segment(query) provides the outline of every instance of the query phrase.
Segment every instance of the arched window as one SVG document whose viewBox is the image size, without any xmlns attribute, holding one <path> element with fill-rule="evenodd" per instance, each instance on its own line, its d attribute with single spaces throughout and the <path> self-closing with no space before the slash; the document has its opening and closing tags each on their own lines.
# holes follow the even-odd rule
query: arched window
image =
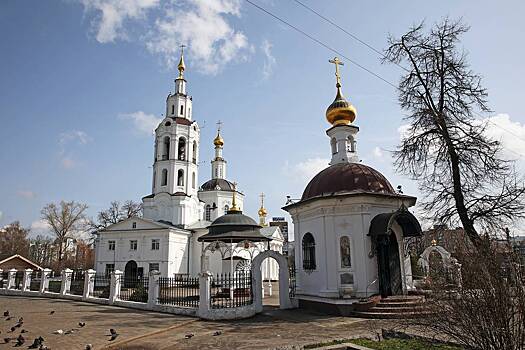
<svg viewBox="0 0 525 350">
<path fill-rule="evenodd" d="M 168 171 L 167 169 L 163 169 L 162 172 L 161 186 L 166 186 L 168 181 Z"/>
<path fill-rule="evenodd" d="M 331 140 L 331 144 L 332 154 L 336 154 L 337 152 L 337 142 L 335 138 L 332 138 Z"/>
<path fill-rule="evenodd" d="M 350 268 L 351 266 L 351 253 L 350 240 L 348 236 L 342 236 L 340 239 L 340 252 L 341 264 L 341 268 Z"/>
<path fill-rule="evenodd" d="M 210 205 L 206 205 L 205 210 L 205 220 L 207 221 L 211 221 L 211 207 Z"/>
<path fill-rule="evenodd" d="M 192 188 L 195 189 L 196 183 L 195 172 L 192 172 Z"/>
<path fill-rule="evenodd" d="M 181 137 L 180 139 L 179 137 L 178 148 L 178 160 L 180 160 L 184 161 L 186 157 L 186 142 L 185 138 Z"/>
<path fill-rule="evenodd" d="M 302 241 L 303 261 L 303 270 L 312 270 L 316 269 L 315 248 L 315 241 L 313 235 L 310 233 L 306 233 L 303 237 Z"/>
<path fill-rule="evenodd" d="M 180 115 L 183 115 L 183 110 L 184 106 L 182 104 L 180 107 Z"/>
<path fill-rule="evenodd" d="M 229 206 L 227 205 L 225 205 L 224 210 L 224 214 L 226 215 L 229 210 Z"/>
<path fill-rule="evenodd" d="M 348 145 L 347 147 L 349 151 L 354 152 L 355 152 L 355 143 L 353 137 L 349 136 L 348 139 Z"/>
<path fill-rule="evenodd" d="M 162 160 L 166 160 L 169 159 L 170 145 L 170 139 L 167 135 L 163 140 L 163 151 Z"/>
<path fill-rule="evenodd" d="M 192 154 L 193 152 L 192 160 L 195 165 L 197 162 L 197 143 L 195 140 L 193 143 L 193 147 Z"/>
<path fill-rule="evenodd" d="M 180 186 L 184 186 L 184 171 L 181 169 L 179 169 L 178 172 L 177 181 L 177 185 Z"/>
<path fill-rule="evenodd" d="M 175 107 L 173 104 L 172 107 L 171 114 L 173 115 L 175 112 Z"/>
</svg>

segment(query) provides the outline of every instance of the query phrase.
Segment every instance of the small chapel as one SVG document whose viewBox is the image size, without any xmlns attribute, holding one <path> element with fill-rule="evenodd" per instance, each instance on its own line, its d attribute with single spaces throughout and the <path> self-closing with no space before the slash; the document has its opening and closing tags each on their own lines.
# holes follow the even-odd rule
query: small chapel
<svg viewBox="0 0 525 350">
<path fill-rule="evenodd" d="M 227 162 L 223 155 L 225 141 L 222 135 L 220 122 L 213 144 L 215 155 L 211 162 L 211 178 L 198 186 L 200 131 L 198 123 L 193 119 L 192 98 L 187 91 L 187 81 L 184 75 L 186 68 L 183 51 L 178 65 L 178 76 L 175 80 L 175 91 L 167 96 L 164 117 L 155 130 L 155 141 L 152 170 L 151 193 L 142 198 L 144 216 L 126 219 L 97 232 L 95 243 L 95 270 L 109 272 L 116 270 L 123 271 L 125 276 L 145 276 L 151 271 L 159 271 L 164 277 L 180 274 L 196 276 L 204 266 L 211 272 L 220 273 L 249 269 L 251 258 L 267 248 L 282 252 L 284 239 L 279 227 L 265 225 L 265 218 L 267 213 L 262 202 L 259 210 L 260 224 L 249 218 L 264 237 L 259 243 L 244 250 L 230 250 L 215 254 L 204 254 L 206 244 L 201 238 L 209 233 L 209 227 L 220 217 L 241 218 L 245 195 L 238 190 L 235 182 L 227 180 Z M 278 268 L 273 264 L 265 264 L 263 274 L 267 280 L 278 280 Z"/>
<path fill-rule="evenodd" d="M 407 209 L 416 204 L 416 198 L 395 190 L 387 179 L 378 171 L 362 163 L 358 155 L 357 138 L 359 128 L 355 123 L 357 113 L 355 107 L 344 98 L 342 91 L 340 68 L 343 64 L 337 57 L 329 61 L 335 65 L 336 87 L 336 97 L 326 110 L 326 119 L 330 125 L 326 132 L 328 137 L 331 160 L 328 166 L 312 178 L 304 190 L 300 200 L 288 204 L 282 208 L 291 215 L 294 224 L 296 283 L 296 296 L 301 307 L 315 307 L 325 310 L 341 308 L 345 304 L 350 305 L 360 298 L 365 298 L 375 294 L 383 296 L 406 294 L 412 287 L 412 276 L 410 260 L 405 244 L 410 237 L 421 235 L 421 228 L 417 218 Z"/>
</svg>

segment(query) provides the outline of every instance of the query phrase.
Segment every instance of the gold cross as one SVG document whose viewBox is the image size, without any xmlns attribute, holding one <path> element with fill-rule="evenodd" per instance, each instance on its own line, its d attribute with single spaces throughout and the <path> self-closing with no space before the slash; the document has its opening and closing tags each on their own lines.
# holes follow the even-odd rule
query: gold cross
<svg viewBox="0 0 525 350">
<path fill-rule="evenodd" d="M 334 59 L 330 60 L 329 59 L 329 63 L 333 63 L 335 66 L 336 85 L 336 87 L 341 87 L 341 77 L 339 71 L 339 65 L 343 65 L 345 64 L 341 61 L 340 61 L 338 57 L 334 57 Z"/>
<path fill-rule="evenodd" d="M 261 202 L 261 206 L 262 208 L 264 204 L 264 200 L 265 196 L 264 193 L 262 193 L 260 194 Z"/>
<path fill-rule="evenodd" d="M 183 54 L 184 50 L 185 46 L 186 48 L 187 46 L 183 44 L 180 45 L 181 50 L 181 54 Z"/>
<path fill-rule="evenodd" d="M 223 124 L 224 123 L 220 120 L 219 119 L 217 123 L 216 123 L 218 126 L 218 132 L 220 132 Z"/>
</svg>

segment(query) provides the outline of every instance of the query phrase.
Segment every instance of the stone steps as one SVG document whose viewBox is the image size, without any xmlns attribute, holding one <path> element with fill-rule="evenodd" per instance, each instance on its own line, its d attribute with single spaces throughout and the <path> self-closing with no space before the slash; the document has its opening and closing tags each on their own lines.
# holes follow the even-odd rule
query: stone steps
<svg viewBox="0 0 525 350">
<path fill-rule="evenodd" d="M 353 314 L 358 317 L 368 318 L 387 319 L 416 318 L 430 314 L 430 310 L 425 304 L 425 298 L 422 296 L 390 296 L 392 297 L 382 298 L 378 304 L 365 311 L 357 311 Z"/>
</svg>

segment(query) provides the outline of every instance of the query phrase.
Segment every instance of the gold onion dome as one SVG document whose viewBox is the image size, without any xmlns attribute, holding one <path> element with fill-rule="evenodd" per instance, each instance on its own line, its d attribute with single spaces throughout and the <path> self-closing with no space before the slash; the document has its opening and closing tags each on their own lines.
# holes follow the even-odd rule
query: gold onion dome
<svg viewBox="0 0 525 350">
<path fill-rule="evenodd" d="M 219 131 L 216 137 L 213 142 L 215 146 L 220 146 L 221 148 L 224 144 L 224 140 L 220 134 Z"/>
<path fill-rule="evenodd" d="M 266 216 L 267 214 L 267 210 L 263 207 L 261 207 L 258 211 L 258 215 L 261 216 Z"/>
<path fill-rule="evenodd" d="M 183 56 L 183 51 L 184 47 L 182 44 L 181 56 L 178 65 L 179 74 L 179 78 L 182 78 L 185 70 L 185 64 Z"/>
<path fill-rule="evenodd" d="M 335 99 L 330 106 L 326 109 L 326 118 L 328 122 L 334 126 L 341 125 L 347 125 L 351 123 L 355 120 L 356 116 L 356 108 L 350 103 L 346 100 L 341 91 L 341 81 L 339 71 L 339 65 L 344 65 L 336 56 L 333 60 L 329 60 L 330 63 L 334 63 L 336 67 L 336 83 L 337 93 Z"/>
</svg>

